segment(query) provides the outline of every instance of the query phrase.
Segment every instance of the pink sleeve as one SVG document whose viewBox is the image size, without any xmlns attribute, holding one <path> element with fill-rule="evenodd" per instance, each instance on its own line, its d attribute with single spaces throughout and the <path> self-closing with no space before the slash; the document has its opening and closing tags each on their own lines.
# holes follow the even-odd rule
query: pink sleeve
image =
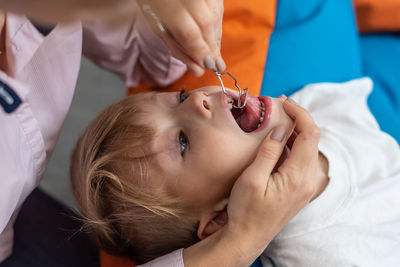
<svg viewBox="0 0 400 267">
<path fill-rule="evenodd" d="M 125 83 L 127 87 L 134 87 L 143 81 L 147 81 L 152 85 L 167 86 L 182 76 L 186 72 L 186 67 L 183 63 L 171 56 L 170 52 L 164 43 L 151 29 L 147 24 L 138 7 L 132 16 L 132 21 L 115 22 L 102 20 L 88 22 L 83 23 L 83 52 L 85 56 L 101 67 L 110 71 L 118 75 Z"/>
<path fill-rule="evenodd" d="M 147 263 L 142 265 L 138 265 L 137 267 L 184 267 L 183 256 L 183 249 L 179 249 L 168 254 L 151 261 Z"/>
</svg>

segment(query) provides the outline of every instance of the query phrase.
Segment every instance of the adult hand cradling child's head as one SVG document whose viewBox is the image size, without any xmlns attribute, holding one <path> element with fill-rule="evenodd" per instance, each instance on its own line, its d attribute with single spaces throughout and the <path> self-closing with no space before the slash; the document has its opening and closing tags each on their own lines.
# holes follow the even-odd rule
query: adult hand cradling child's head
<svg viewBox="0 0 400 267">
<path fill-rule="evenodd" d="M 251 238 L 255 258 L 265 249 L 269 242 L 279 232 L 315 195 L 315 185 L 318 163 L 318 143 L 320 135 L 320 131 L 308 112 L 289 99 L 283 103 L 286 112 L 295 122 L 295 129 L 288 142 L 291 149 L 290 155 L 274 173 L 273 170 L 288 140 L 290 133 L 286 132 L 282 140 L 280 132 L 278 140 L 274 135 L 279 129 L 272 130 L 265 139 L 260 147 L 256 158 L 237 180 L 231 192 L 227 210 L 229 219 L 224 231 L 231 231 L 233 235 L 242 237 L 237 242 L 246 246 L 246 237 Z M 255 237 L 259 241 L 260 247 L 255 246 Z"/>
<path fill-rule="evenodd" d="M 282 98 L 256 97 L 250 95 L 247 106 L 240 112 L 230 109 L 226 97 L 218 87 L 205 87 L 189 93 L 149 93 L 132 96 L 113 105 L 104 112 L 93 122 L 80 140 L 74 153 L 71 171 L 74 192 L 83 212 L 88 218 L 100 244 L 116 253 L 134 256 L 140 263 L 178 248 L 188 246 L 216 232 L 227 223 L 226 231 L 245 231 L 247 223 L 265 225 L 276 234 L 293 215 L 309 200 L 314 181 L 304 181 L 306 177 L 312 180 L 318 159 L 318 129 L 306 111 Z M 280 167 L 276 165 L 290 135 L 295 139 L 288 143 L 294 150 Z M 245 223 L 237 219 L 247 211 L 253 214 L 265 211 L 266 220 L 252 220 L 251 215 Z M 125 247 L 115 246 L 121 238 L 125 240 Z M 258 248 L 265 247 L 265 235 L 263 241 Z M 225 212 L 228 201 L 228 220 Z M 238 178 L 238 186 L 232 187 Z M 291 133 L 296 123 L 295 134 Z M 275 167 L 277 172 L 270 175 Z"/>
<path fill-rule="evenodd" d="M 217 244 L 212 249 L 217 258 L 210 257 L 202 258 L 202 264 L 207 260 L 210 267 L 217 262 L 223 263 L 227 266 L 249 266 L 264 250 L 269 243 L 275 236 L 316 194 L 315 190 L 318 159 L 318 143 L 320 135 L 320 131 L 308 112 L 289 99 L 283 102 L 284 109 L 294 121 L 296 126 L 293 133 L 281 131 L 280 128 L 275 128 L 266 136 L 258 150 L 257 156 L 236 181 L 231 191 L 228 204 L 227 211 L 216 215 L 214 221 L 210 221 L 210 231 L 215 233 L 191 247 L 184 250 L 185 263 L 195 267 L 201 256 L 211 254 L 209 244 Z M 292 148 L 289 156 L 277 170 L 273 172 L 287 144 Z M 222 252 L 228 249 L 232 252 L 227 256 Z M 201 250 L 203 254 L 198 253 Z"/>
</svg>

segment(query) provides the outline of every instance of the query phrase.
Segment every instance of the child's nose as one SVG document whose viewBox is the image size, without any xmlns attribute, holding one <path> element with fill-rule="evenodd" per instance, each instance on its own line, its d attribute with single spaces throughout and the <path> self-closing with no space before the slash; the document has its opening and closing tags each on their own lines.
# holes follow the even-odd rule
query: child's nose
<svg viewBox="0 0 400 267">
<path fill-rule="evenodd" d="M 196 113 L 197 113 L 201 116 L 207 118 L 211 117 L 211 109 L 209 96 L 207 92 L 200 91 L 198 92 L 193 92 L 187 100 L 191 105 Z"/>
</svg>

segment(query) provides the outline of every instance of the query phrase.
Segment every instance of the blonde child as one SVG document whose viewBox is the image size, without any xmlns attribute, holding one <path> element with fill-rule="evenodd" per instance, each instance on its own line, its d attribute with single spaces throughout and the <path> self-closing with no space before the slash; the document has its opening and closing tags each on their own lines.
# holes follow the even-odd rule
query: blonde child
<svg viewBox="0 0 400 267">
<path fill-rule="evenodd" d="M 283 139 L 283 133 L 289 132 L 296 126 L 284 108 L 285 97 L 275 98 L 251 96 L 244 110 L 231 109 L 227 98 L 218 87 L 204 87 L 190 93 L 147 93 L 129 97 L 109 107 L 94 120 L 80 139 L 73 155 L 71 170 L 72 187 L 83 215 L 87 218 L 87 228 L 98 243 L 109 252 L 134 258 L 138 263 L 142 263 L 181 247 L 186 247 L 206 238 L 221 229 L 228 221 L 227 205 L 232 188 L 236 180 L 256 156 L 259 147 L 266 135 L 270 133 Z M 351 264 L 369 266 L 384 262 L 390 264 L 399 263 L 399 258 L 391 252 L 400 249 L 399 236 L 400 211 L 389 212 L 387 203 L 400 204 L 395 195 L 400 186 L 400 155 L 397 143 L 389 136 L 379 131 L 379 127 L 367 108 L 366 99 L 372 87 L 370 80 L 366 78 L 343 84 L 323 84 L 311 85 L 293 96 L 299 104 L 307 108 L 322 130 L 318 166 L 316 170 L 316 188 L 310 204 L 291 221 L 270 245 L 263 257 L 264 265 L 272 259 L 275 264 L 306 266 L 326 265 L 333 266 Z M 278 172 L 283 165 L 298 128 L 288 142 L 288 148 L 275 168 Z M 236 95 L 230 92 L 235 101 Z"/>
</svg>

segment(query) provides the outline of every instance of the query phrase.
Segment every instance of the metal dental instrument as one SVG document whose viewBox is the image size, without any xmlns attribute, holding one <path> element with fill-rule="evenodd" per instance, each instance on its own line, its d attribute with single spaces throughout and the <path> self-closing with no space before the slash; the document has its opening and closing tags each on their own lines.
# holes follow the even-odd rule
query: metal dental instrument
<svg viewBox="0 0 400 267">
<path fill-rule="evenodd" d="M 225 94 L 233 103 L 232 98 L 227 92 L 224 86 L 221 76 L 224 75 L 229 75 L 234 81 L 236 87 L 238 88 L 239 92 L 237 105 L 236 105 L 232 103 L 233 107 L 242 109 L 243 108 L 245 107 L 247 101 L 248 93 L 248 88 L 244 88 L 243 91 L 238 84 L 236 79 L 234 76 L 227 72 L 223 73 L 219 73 L 216 71 L 214 71 L 214 72 L 219 80 L 224 94 Z M 242 102 L 242 96 L 245 95 L 243 103 Z"/>
</svg>

